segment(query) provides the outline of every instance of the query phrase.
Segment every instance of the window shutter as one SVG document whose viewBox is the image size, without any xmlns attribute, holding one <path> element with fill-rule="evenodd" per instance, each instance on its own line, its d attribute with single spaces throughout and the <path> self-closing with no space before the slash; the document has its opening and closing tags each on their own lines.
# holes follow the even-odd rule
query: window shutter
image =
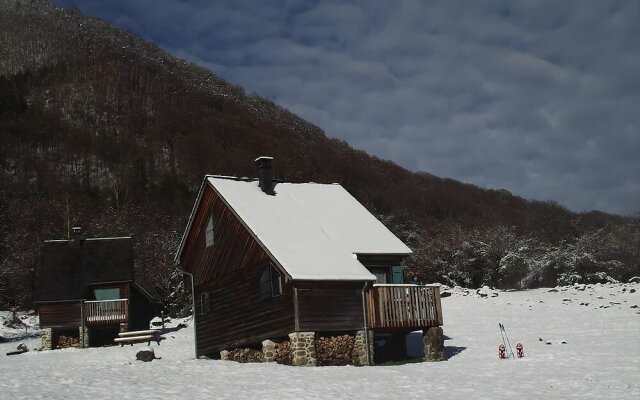
<svg viewBox="0 0 640 400">
<path fill-rule="evenodd" d="M 282 294 L 282 291 L 281 276 L 278 270 L 271 266 L 270 268 L 271 288 L 271 292 L 272 296 L 276 296 Z"/>
<path fill-rule="evenodd" d="M 270 269 L 270 265 L 267 265 L 263 270 L 262 274 L 261 274 L 259 282 L 260 292 L 262 298 L 267 298 L 271 297 L 271 284 Z"/>
<path fill-rule="evenodd" d="M 401 266 L 392 266 L 392 283 L 395 284 L 402 284 L 404 283 L 403 274 L 403 267 Z"/>
</svg>

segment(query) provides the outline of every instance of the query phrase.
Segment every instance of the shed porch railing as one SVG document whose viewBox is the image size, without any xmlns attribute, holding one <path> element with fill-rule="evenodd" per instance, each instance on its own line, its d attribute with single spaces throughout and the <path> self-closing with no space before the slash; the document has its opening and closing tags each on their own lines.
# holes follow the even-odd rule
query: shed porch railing
<svg viewBox="0 0 640 400">
<path fill-rule="evenodd" d="M 439 285 L 424 285 L 379 284 L 375 284 L 372 288 L 366 292 L 368 321 L 371 328 L 381 331 L 414 330 L 442 325 L 442 310 L 439 289 Z"/>
<path fill-rule="evenodd" d="M 87 324 L 107 324 L 127 322 L 129 310 L 128 299 L 117 299 L 111 300 L 88 301 L 84 302 L 84 317 Z"/>
</svg>

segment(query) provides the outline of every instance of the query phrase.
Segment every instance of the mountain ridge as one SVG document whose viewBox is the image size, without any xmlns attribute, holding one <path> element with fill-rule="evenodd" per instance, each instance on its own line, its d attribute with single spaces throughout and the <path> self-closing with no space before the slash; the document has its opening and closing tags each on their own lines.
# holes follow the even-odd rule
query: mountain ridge
<svg viewBox="0 0 640 400">
<path fill-rule="evenodd" d="M 436 238 L 449 237 L 448 247 L 465 243 L 461 238 L 479 240 L 492 232 L 513 242 L 531 238 L 550 246 L 575 242 L 585 235 L 603 230 L 602 235 L 619 243 L 620 230 L 637 235 L 637 219 L 596 212 L 576 214 L 553 202 L 530 201 L 501 190 L 486 189 L 421 172 L 412 172 L 327 136 L 321 129 L 267 99 L 246 93 L 240 86 L 229 83 L 204 68 L 172 57 L 169 53 L 129 32 L 119 30 L 100 20 L 55 7 L 46 1 L 0 0 L 0 53 L 7 55 L 0 60 L 0 139 L 3 143 L 0 176 L 0 198 L 8 199 L 0 210 L 0 226 L 4 239 L 0 244 L 0 270 L 27 288 L 36 272 L 39 243 L 45 239 L 64 237 L 72 225 L 82 225 L 88 235 L 131 235 L 137 238 L 138 271 L 167 297 L 176 283 L 171 259 L 204 174 L 255 176 L 252 160 L 259 155 L 273 155 L 276 177 L 290 181 L 339 182 L 417 252 L 407 265 L 426 279 L 472 285 L 500 283 L 496 276 L 473 279 L 448 277 L 448 272 L 434 267 L 445 256 L 433 254 Z M 637 253 L 627 249 L 619 259 L 630 271 L 638 271 Z M 609 260 L 614 251 L 608 248 L 600 262 Z M 622 243 L 631 248 L 638 239 Z M 629 271 L 616 275 L 621 278 L 629 275 Z"/>
</svg>

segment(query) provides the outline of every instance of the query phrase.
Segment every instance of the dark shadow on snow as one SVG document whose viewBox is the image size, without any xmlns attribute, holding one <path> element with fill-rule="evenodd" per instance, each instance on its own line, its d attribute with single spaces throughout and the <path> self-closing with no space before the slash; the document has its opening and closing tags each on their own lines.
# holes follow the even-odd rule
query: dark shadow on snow
<svg viewBox="0 0 640 400">
<path fill-rule="evenodd" d="M 178 326 L 170 328 L 160 329 L 159 329 L 161 334 L 165 334 L 174 332 L 178 331 L 187 327 L 187 325 L 181 324 L 178 325 Z"/>
<path fill-rule="evenodd" d="M 467 349 L 467 347 L 451 346 L 445 346 L 445 351 L 444 349 L 445 357 L 447 360 L 459 354 L 463 351 Z"/>
</svg>

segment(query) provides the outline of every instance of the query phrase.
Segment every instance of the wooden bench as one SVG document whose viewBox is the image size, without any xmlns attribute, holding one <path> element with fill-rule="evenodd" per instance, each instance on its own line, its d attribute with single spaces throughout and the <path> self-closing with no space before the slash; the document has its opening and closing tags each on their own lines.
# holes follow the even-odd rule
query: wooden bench
<svg viewBox="0 0 640 400">
<path fill-rule="evenodd" d="M 119 337 L 114 339 L 114 342 L 121 345 L 121 347 L 127 344 L 134 345 L 132 344 L 147 342 L 149 346 L 152 341 L 156 341 L 159 346 L 160 342 L 166 338 L 160 336 L 160 332 L 157 330 L 146 330 L 144 331 L 135 331 L 123 332 L 119 333 Z"/>
</svg>

